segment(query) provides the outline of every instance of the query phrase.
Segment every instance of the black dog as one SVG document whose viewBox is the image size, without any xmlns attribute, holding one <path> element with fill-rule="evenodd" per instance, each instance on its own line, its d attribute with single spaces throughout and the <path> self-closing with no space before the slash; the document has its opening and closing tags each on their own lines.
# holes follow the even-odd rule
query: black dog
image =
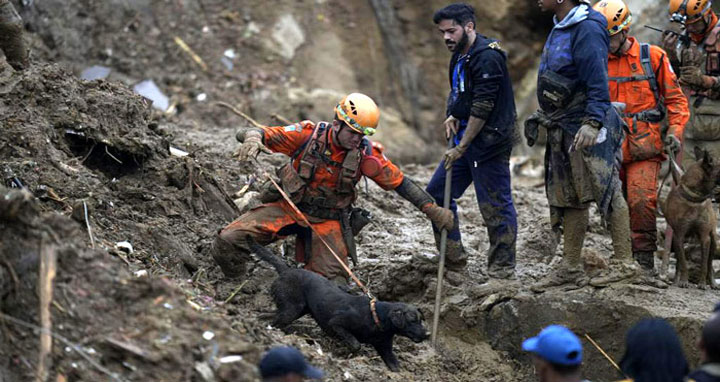
<svg viewBox="0 0 720 382">
<path fill-rule="evenodd" d="M 358 351 L 362 343 L 372 344 L 390 370 L 398 372 L 398 361 L 392 350 L 393 339 L 396 334 L 404 336 L 418 343 L 428 338 L 427 330 L 422 323 L 423 316 L 416 307 L 402 303 L 376 302 L 375 307 L 379 324 L 375 322 L 371 308 L 370 299 L 366 296 L 357 296 L 346 293 L 333 283 L 322 276 L 306 270 L 289 268 L 279 257 L 274 255 L 266 248 L 251 241 L 251 249 L 263 260 L 271 264 L 277 270 L 279 277 L 272 283 L 271 292 L 277 307 L 277 312 L 272 325 L 279 328 L 283 328 L 308 313 L 312 316 L 324 332 L 337 337 L 344 341 L 353 351 Z"/>
</svg>

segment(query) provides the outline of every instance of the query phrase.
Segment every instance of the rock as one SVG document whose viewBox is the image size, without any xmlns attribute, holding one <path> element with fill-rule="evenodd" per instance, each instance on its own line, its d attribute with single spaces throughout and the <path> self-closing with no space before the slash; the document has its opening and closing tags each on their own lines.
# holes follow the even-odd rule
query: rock
<svg viewBox="0 0 720 382">
<path fill-rule="evenodd" d="M 279 54 L 286 59 L 290 60 L 294 57 L 296 49 L 305 42 L 305 34 L 293 15 L 289 14 L 285 14 L 279 18 L 273 27 L 272 37 L 275 43 L 270 46 Z"/>
</svg>

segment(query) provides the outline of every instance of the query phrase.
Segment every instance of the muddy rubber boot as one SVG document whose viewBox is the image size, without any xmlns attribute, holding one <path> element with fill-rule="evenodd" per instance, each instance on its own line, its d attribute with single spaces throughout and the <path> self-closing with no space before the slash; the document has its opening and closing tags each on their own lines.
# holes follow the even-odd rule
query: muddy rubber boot
<svg viewBox="0 0 720 382">
<path fill-rule="evenodd" d="M 654 270 L 654 252 L 648 251 L 639 251 L 633 253 L 633 257 L 640 265 L 644 271 L 649 271 L 651 274 Z"/>
<path fill-rule="evenodd" d="M 452 240 L 448 238 L 446 246 L 445 262 L 445 266 L 448 270 L 457 271 L 462 271 L 467 267 L 468 257 L 461 240 Z M 434 232 L 434 236 L 437 250 L 440 251 L 440 244 L 441 234 L 438 232 Z M 439 262 L 439 256 L 436 256 L 431 259 L 427 259 L 436 264 Z"/>
<path fill-rule="evenodd" d="M 639 285 L 644 285 L 666 290 L 669 286 L 669 284 L 663 280 L 660 279 L 654 268 L 654 252 L 648 251 L 639 251 L 633 253 L 633 256 L 640 265 L 641 270 L 639 276 L 633 283 Z"/>
<path fill-rule="evenodd" d="M 250 255 L 250 251 L 236 246 L 218 236 L 213 244 L 212 253 L 213 258 L 220 268 L 225 276 L 229 278 L 238 278 L 245 275 L 247 261 L 251 259 Z"/>
<path fill-rule="evenodd" d="M 489 277 L 496 279 L 501 279 L 510 280 L 515 279 L 515 271 L 514 267 L 507 267 L 489 266 L 487 272 Z"/>
<path fill-rule="evenodd" d="M 616 187 L 611 203 L 611 208 L 608 221 L 613 245 L 613 254 L 612 258 L 622 262 L 633 263 L 632 258 L 632 248 L 631 233 L 629 213 L 629 209 L 627 203 L 622 195 L 619 187 Z"/>
<path fill-rule="evenodd" d="M 588 284 L 588 279 L 584 271 L 581 256 L 582 249 L 589 222 L 588 223 L 589 216 L 588 209 L 580 209 L 566 208 L 563 212 L 564 243 L 563 252 L 563 260 L 560 266 L 530 288 L 534 292 L 539 293 L 556 286 L 567 285 L 571 289 L 578 289 Z"/>
<path fill-rule="evenodd" d="M 638 264 L 633 261 L 611 259 L 608 269 L 605 270 L 598 275 L 590 280 L 589 284 L 595 287 L 606 287 L 614 283 L 623 282 L 621 281 L 634 282 L 640 275 L 640 268 Z"/>
</svg>

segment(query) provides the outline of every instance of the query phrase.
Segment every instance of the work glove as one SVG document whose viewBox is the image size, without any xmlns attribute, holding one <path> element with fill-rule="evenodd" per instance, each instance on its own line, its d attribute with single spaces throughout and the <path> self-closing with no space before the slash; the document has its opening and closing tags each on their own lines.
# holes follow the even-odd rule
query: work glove
<svg viewBox="0 0 720 382">
<path fill-rule="evenodd" d="M 443 208 L 433 203 L 428 203 L 422 208 L 422 212 L 424 212 L 434 225 L 440 230 L 444 229 L 449 231 L 454 228 L 454 216 L 451 210 Z"/>
<path fill-rule="evenodd" d="M 599 127 L 594 126 L 589 123 L 583 123 L 583 124 L 577 133 L 576 133 L 573 145 L 574 150 L 580 150 L 589 147 L 593 146 L 596 142 L 599 132 Z"/>
<path fill-rule="evenodd" d="M 249 130 L 245 135 L 244 141 L 238 150 L 237 155 L 238 160 L 245 161 L 256 158 L 261 151 L 268 154 L 273 152 L 263 145 L 262 140 L 262 135 L 259 131 L 253 130 Z"/>
<path fill-rule="evenodd" d="M 680 82 L 682 85 L 694 87 L 702 89 L 708 89 L 712 88 L 715 84 L 715 80 L 711 77 L 704 75 L 699 67 L 693 66 L 684 66 L 680 68 L 681 72 L 680 78 Z"/>
<path fill-rule="evenodd" d="M 459 120 L 451 115 L 443 122 L 443 128 L 445 129 L 446 135 L 446 139 L 450 139 L 452 136 L 456 135 L 459 130 Z"/>
<path fill-rule="evenodd" d="M 666 152 L 670 153 L 670 152 L 674 153 L 679 151 L 680 147 L 681 144 L 679 139 L 673 134 L 668 134 L 665 139 L 664 142 L 664 147 Z"/>
<path fill-rule="evenodd" d="M 447 150 L 443 157 L 445 170 L 449 170 L 452 166 L 453 162 L 460 158 L 464 154 L 468 147 L 461 146 L 459 145 Z"/>
<path fill-rule="evenodd" d="M 538 136 L 539 132 L 539 128 L 541 116 L 539 111 L 536 111 L 527 118 L 524 123 L 524 135 L 526 139 L 528 146 L 531 147 L 536 143 Z"/>
</svg>

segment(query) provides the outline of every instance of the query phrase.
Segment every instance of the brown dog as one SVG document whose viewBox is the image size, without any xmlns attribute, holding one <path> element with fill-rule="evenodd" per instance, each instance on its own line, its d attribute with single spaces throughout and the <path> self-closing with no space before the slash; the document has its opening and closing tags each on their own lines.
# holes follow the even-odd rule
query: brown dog
<svg viewBox="0 0 720 382">
<path fill-rule="evenodd" d="M 677 264 L 674 284 L 685 288 L 689 287 L 688 269 L 684 245 L 687 239 L 693 235 L 697 237 L 701 245 L 702 257 L 700 266 L 701 272 L 698 287 L 702 289 L 712 288 L 717 290 L 712 265 L 712 260 L 716 245 L 716 235 L 717 219 L 711 203 L 711 199 L 720 171 L 720 164 L 706 151 L 696 147 L 695 156 L 699 160 L 692 164 L 679 179 L 679 185 L 671 190 L 662 207 L 667 223 L 673 228 L 672 249 L 677 258 Z M 666 252 L 661 272 L 667 272 L 667 257 L 670 253 Z"/>
</svg>

